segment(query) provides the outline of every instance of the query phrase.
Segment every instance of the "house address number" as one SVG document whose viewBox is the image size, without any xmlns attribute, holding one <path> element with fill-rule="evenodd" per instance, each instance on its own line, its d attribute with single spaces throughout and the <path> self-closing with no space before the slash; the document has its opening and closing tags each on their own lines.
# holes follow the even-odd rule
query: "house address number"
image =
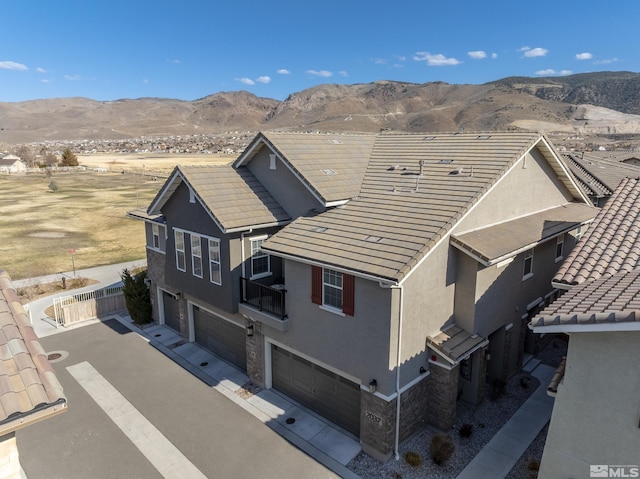
<svg viewBox="0 0 640 479">
<path fill-rule="evenodd" d="M 382 425 L 382 418 L 374 414 L 369 411 L 365 411 L 365 415 L 366 419 L 376 424 L 381 425 Z"/>
</svg>

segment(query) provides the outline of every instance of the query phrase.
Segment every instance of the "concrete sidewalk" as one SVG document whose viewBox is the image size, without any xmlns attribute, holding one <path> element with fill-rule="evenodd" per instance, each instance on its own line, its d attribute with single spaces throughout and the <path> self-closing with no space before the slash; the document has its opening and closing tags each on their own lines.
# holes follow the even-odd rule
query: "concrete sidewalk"
<svg viewBox="0 0 640 479">
<path fill-rule="evenodd" d="M 553 398 L 547 395 L 547 387 L 555 371 L 552 367 L 538 363 L 530 373 L 540 381 L 540 385 L 529 398 L 485 446 L 456 478 L 459 479 L 504 479 L 542 429 L 550 420 L 554 402 Z"/>
</svg>

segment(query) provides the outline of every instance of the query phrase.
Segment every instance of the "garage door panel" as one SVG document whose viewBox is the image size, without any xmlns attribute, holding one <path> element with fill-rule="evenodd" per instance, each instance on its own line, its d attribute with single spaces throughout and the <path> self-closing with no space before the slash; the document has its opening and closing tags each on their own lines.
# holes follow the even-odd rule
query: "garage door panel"
<svg viewBox="0 0 640 479">
<path fill-rule="evenodd" d="M 178 302 L 173 295 L 163 290 L 162 295 L 163 307 L 164 321 L 166 325 L 179 332 L 180 330 L 179 306 Z"/>
<path fill-rule="evenodd" d="M 244 328 L 235 325 L 230 322 L 196 306 L 193 306 L 194 329 L 196 342 L 219 356 L 237 366 L 243 370 L 246 370 L 246 336 Z"/>
<path fill-rule="evenodd" d="M 307 407 L 354 434 L 359 436 L 360 418 L 360 387 L 355 383 L 343 377 L 277 346 L 272 345 L 272 381 L 273 387 L 281 391 Z"/>
</svg>

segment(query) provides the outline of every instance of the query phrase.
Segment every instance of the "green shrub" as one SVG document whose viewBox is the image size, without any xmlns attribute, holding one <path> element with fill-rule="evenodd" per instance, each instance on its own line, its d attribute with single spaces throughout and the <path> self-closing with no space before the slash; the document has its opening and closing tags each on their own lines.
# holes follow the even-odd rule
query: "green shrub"
<svg viewBox="0 0 640 479">
<path fill-rule="evenodd" d="M 450 459 L 454 452 L 455 446 L 452 440 L 449 436 L 443 434 L 439 434 L 432 437 L 429 445 L 429 449 L 433 462 L 438 465 L 442 465 Z"/>
<path fill-rule="evenodd" d="M 147 275 L 147 271 L 142 271 L 134 276 L 126 269 L 122 272 L 121 277 L 123 284 L 123 293 L 127 309 L 133 321 L 137 324 L 144 324 L 152 321 L 152 309 L 149 290 L 145 282 Z"/>
<path fill-rule="evenodd" d="M 413 467 L 417 467 L 421 465 L 422 464 L 422 460 L 419 454 L 410 451 L 405 454 L 405 459 L 407 463 Z"/>
</svg>

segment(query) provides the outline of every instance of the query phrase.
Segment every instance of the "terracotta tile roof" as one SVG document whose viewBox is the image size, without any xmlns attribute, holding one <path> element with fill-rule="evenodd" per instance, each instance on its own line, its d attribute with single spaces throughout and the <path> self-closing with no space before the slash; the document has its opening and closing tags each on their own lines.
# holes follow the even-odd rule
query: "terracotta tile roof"
<svg viewBox="0 0 640 479">
<path fill-rule="evenodd" d="M 267 144 L 299 177 L 318 197 L 324 203 L 348 200 L 358 195 L 376 137 L 372 134 L 285 133 L 273 132 L 264 132 L 259 134 L 240 157 L 234 162 L 234 166 L 245 165 L 258 150 L 260 145 Z"/>
<path fill-rule="evenodd" d="M 221 228 L 225 232 L 256 226 L 286 223 L 291 220 L 289 216 L 246 167 L 234 168 L 230 165 L 206 165 L 202 166 L 178 166 L 172 174 L 151 204 L 147 213 L 152 216 L 160 214 L 163 206 L 182 181 L 186 182 L 196 194 L 204 207 Z"/>
<path fill-rule="evenodd" d="M 479 259 L 487 266 L 498 262 L 518 252 L 578 227 L 580 225 L 593 219 L 599 211 L 597 208 L 581 203 L 571 203 L 565 205 L 470 232 L 452 236 L 451 241 L 455 246 Z"/>
<path fill-rule="evenodd" d="M 63 391 L 30 323 L 27 315 L 19 300 L 8 273 L 0 270 L 0 436 L 37 421 L 66 410 L 66 400 Z"/>
<path fill-rule="evenodd" d="M 533 328 L 555 326 L 576 326 L 611 325 L 619 323 L 629 323 L 636 324 L 640 329 L 640 268 L 624 271 L 576 286 L 561 296 L 534 317 L 531 323 Z"/>
<path fill-rule="evenodd" d="M 592 154 L 578 155 L 565 155 L 568 165 L 571 170 L 584 187 L 593 190 L 592 196 L 610 196 L 624 178 L 629 177 L 636 177 L 640 176 L 640 167 L 635 165 L 624 163 L 610 159 L 600 158 Z"/>
<path fill-rule="evenodd" d="M 496 133 L 483 135 L 469 133 L 461 134 L 378 134 L 359 195 L 344 206 L 332 209 L 315 216 L 299 218 L 273 236 L 262 245 L 263 249 L 273 253 L 317 262 L 392 281 L 401 281 L 430 249 L 443 238 L 468 210 L 527 152 L 537 145 L 574 197 L 586 199 L 562 164 L 554 159 L 552 151 L 542 136 L 535 133 Z"/>
<path fill-rule="evenodd" d="M 570 253 L 559 269 L 552 282 L 559 287 L 574 285 L 613 275 L 621 271 L 629 271 L 640 266 L 640 179 L 624 178 L 609 201 L 602 209 L 576 246 Z"/>
</svg>

